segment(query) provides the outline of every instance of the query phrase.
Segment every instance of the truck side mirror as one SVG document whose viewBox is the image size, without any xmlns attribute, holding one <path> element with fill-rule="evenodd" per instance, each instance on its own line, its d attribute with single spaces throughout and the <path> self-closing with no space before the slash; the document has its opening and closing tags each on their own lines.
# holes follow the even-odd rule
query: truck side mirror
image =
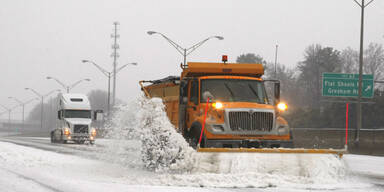
<svg viewBox="0 0 384 192">
<path fill-rule="evenodd" d="M 274 101 L 275 105 L 279 103 L 280 99 L 280 82 L 275 82 L 274 86 L 274 90 L 275 102 Z"/>
<path fill-rule="evenodd" d="M 61 119 L 61 111 L 58 111 L 58 119 Z"/>
<path fill-rule="evenodd" d="M 97 121 L 102 121 L 103 119 L 103 110 L 95 110 L 94 113 L 93 119 Z"/>
<path fill-rule="evenodd" d="M 180 83 L 180 104 L 186 104 L 188 101 L 188 88 L 187 84 L 188 85 L 187 81 L 183 80 L 181 80 Z"/>
<path fill-rule="evenodd" d="M 208 91 L 204 91 L 203 96 L 204 102 L 206 102 L 209 97 L 209 102 L 212 102 L 214 100 L 214 96 Z"/>
</svg>

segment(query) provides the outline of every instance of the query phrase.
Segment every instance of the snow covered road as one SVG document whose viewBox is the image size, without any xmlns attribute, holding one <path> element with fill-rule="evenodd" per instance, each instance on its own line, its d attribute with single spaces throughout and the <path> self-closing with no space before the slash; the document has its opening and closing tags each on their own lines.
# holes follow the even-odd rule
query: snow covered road
<svg viewBox="0 0 384 192">
<path fill-rule="evenodd" d="M 343 159 L 335 162 L 333 156 L 325 156 L 310 155 L 306 157 L 299 157 L 294 154 L 252 154 L 256 160 L 249 164 L 249 154 L 226 155 L 228 154 L 202 155 L 197 161 L 201 162 L 193 171 L 186 173 L 158 173 L 144 169 L 137 149 L 128 147 L 123 150 L 119 150 L 112 153 L 108 152 L 111 146 L 116 146 L 115 141 L 105 140 L 98 140 L 96 145 L 58 144 L 50 144 L 48 138 L 24 137 L 2 137 L 0 144 L 0 181 L 1 191 L 136 191 L 314 191 L 330 190 L 335 191 L 384 191 L 384 157 L 378 157 L 354 155 L 345 155 Z M 136 146 L 131 143 L 125 143 L 126 146 Z"/>
</svg>

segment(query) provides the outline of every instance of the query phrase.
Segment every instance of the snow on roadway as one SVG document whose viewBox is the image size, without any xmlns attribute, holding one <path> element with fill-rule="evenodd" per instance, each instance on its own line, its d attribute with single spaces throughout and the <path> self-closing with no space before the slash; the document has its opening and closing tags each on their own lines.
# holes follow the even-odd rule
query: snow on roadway
<svg viewBox="0 0 384 192">
<path fill-rule="evenodd" d="M 359 169 L 363 169 L 373 174 L 379 175 L 383 173 L 375 165 L 384 165 L 384 158 L 355 155 L 346 155 L 342 161 L 351 172 L 342 177 L 323 179 L 323 176 L 309 175 L 296 177 L 294 173 L 286 172 L 284 166 L 294 165 L 296 163 L 289 163 L 297 160 L 294 154 L 288 154 L 292 159 L 284 155 L 279 155 L 268 157 L 264 154 L 258 154 L 255 158 L 263 157 L 276 162 L 262 163 L 261 165 L 242 163 L 240 160 L 251 159 L 245 154 L 235 158 L 225 155 L 218 155 L 216 160 L 220 160 L 221 164 L 217 170 L 197 170 L 187 173 L 157 173 L 138 168 L 127 167 L 120 164 L 116 164 L 101 160 L 93 160 L 81 157 L 41 150 L 0 141 L 0 181 L 1 191 L 100 191 L 224 191 L 232 189 L 222 189 L 236 187 L 240 191 L 243 186 L 245 191 L 252 187 L 258 188 L 252 191 L 309 191 L 313 190 L 352 191 L 380 191 L 384 190 L 372 184 L 359 181 L 359 178 L 353 176 Z M 315 169 L 330 169 L 324 164 L 313 167 Z M 348 164 L 364 164 L 364 167 L 348 167 Z M 310 158 L 320 158 L 315 155 Z M 263 167 L 271 164 L 273 167 Z M 202 185 L 209 188 L 201 188 Z M 217 189 L 211 187 L 223 187 Z M 328 162 L 327 158 L 322 160 Z M 315 182 L 315 178 L 320 179 Z"/>
<path fill-rule="evenodd" d="M 383 185 L 376 185 L 368 179 L 362 181 L 359 174 L 363 173 L 380 178 L 384 169 L 376 167 L 384 164 L 384 158 L 352 155 L 347 155 L 342 160 L 333 155 L 305 154 L 214 153 L 197 153 L 189 148 L 182 137 L 175 132 L 165 115 L 161 101 L 156 99 L 146 100 L 141 100 L 122 108 L 115 118 L 111 126 L 110 139 L 97 141 L 96 147 L 87 146 L 91 149 L 83 152 L 95 154 L 82 156 L 79 152 L 62 154 L 8 143 L 0 142 L 0 186 L 7 191 L 145 191 L 304 191 L 321 190 L 344 191 L 383 191 Z M 68 146 L 68 150 L 75 150 L 71 145 L 58 145 L 57 146 Z"/>
</svg>

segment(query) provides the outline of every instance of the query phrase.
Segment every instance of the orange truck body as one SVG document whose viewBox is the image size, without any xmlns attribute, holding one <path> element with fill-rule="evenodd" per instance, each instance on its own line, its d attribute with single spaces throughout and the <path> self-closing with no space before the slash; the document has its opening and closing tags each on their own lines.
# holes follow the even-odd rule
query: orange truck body
<svg viewBox="0 0 384 192">
<path fill-rule="evenodd" d="M 203 136 L 201 147 L 228 148 L 292 147 L 292 141 L 287 121 L 282 118 L 275 104 L 271 104 L 266 94 L 262 77 L 264 70 L 262 64 L 243 64 L 207 63 L 189 62 L 187 68 L 184 67 L 180 77 L 171 76 L 163 79 L 151 81 L 141 81 L 140 83 L 145 94 L 149 97 L 157 97 L 162 99 L 165 105 L 165 109 L 169 119 L 179 132 L 193 145 L 197 145 L 204 122 L 204 115 L 208 99 L 208 109 L 203 132 Z M 207 93 L 208 97 L 204 97 Z"/>
</svg>

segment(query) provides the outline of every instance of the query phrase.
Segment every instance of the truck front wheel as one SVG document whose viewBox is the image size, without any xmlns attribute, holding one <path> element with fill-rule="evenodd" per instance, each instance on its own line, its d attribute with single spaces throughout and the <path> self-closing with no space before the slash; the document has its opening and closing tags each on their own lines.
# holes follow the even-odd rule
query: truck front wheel
<svg viewBox="0 0 384 192">
<path fill-rule="evenodd" d="M 66 144 L 67 142 L 67 140 L 64 140 L 64 134 L 61 132 L 60 142 L 63 144 Z"/>
<path fill-rule="evenodd" d="M 50 135 L 50 139 L 51 143 L 55 143 L 56 142 L 54 138 L 53 132 L 51 132 Z"/>
<path fill-rule="evenodd" d="M 195 149 L 197 148 L 199 141 L 201 133 L 201 126 L 197 126 L 199 127 L 193 127 L 190 129 L 190 133 L 191 137 L 190 136 L 189 142 L 190 146 L 194 148 Z M 201 148 L 205 147 L 205 135 L 203 132 L 202 139 L 200 145 Z"/>
</svg>

